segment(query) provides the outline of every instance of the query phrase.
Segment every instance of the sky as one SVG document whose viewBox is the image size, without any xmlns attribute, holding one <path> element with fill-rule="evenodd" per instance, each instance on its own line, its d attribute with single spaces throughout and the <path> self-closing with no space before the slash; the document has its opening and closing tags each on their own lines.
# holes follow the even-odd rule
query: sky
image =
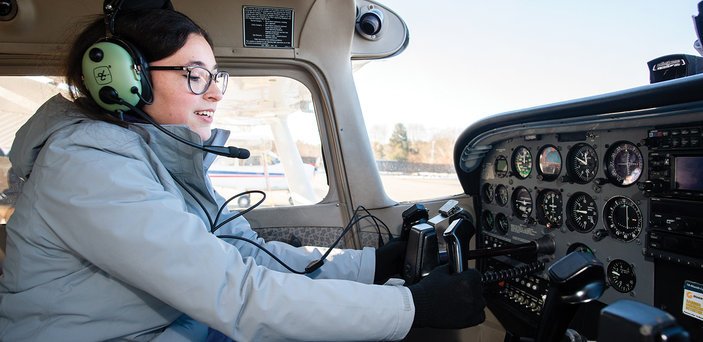
<svg viewBox="0 0 703 342">
<path fill-rule="evenodd" d="M 406 50 L 399 55 L 367 64 L 354 74 L 365 120 L 372 140 L 390 132 L 397 122 L 424 128 L 425 134 L 452 127 L 459 131 L 483 117 L 499 113 L 601 94 L 645 85 L 649 83 L 648 61 L 661 56 L 680 53 L 700 56 L 693 46 L 696 37 L 692 16 L 698 14 L 697 0 L 592 0 L 588 1 L 546 0 L 525 1 L 521 0 L 488 1 L 468 0 L 440 0 L 429 2 L 402 0 L 381 0 L 380 2 L 403 18 L 409 28 L 410 42 Z"/>
</svg>

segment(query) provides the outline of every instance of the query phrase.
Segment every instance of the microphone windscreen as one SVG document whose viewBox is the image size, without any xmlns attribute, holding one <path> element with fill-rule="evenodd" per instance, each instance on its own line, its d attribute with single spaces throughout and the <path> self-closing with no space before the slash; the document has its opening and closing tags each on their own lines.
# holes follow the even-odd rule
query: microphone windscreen
<svg viewBox="0 0 703 342">
<path fill-rule="evenodd" d="M 237 158 L 242 159 L 246 159 L 250 157 L 250 151 L 246 149 L 238 148 L 239 152 Z"/>
</svg>

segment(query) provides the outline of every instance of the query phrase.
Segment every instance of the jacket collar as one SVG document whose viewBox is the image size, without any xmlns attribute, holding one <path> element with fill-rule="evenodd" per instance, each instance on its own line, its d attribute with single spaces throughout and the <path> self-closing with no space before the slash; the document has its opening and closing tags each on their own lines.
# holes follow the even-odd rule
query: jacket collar
<svg viewBox="0 0 703 342">
<path fill-rule="evenodd" d="M 144 135 L 149 134 L 145 139 L 151 149 L 173 177 L 179 181 L 179 186 L 185 187 L 190 196 L 198 197 L 209 212 L 214 212 L 218 209 L 216 205 L 211 207 L 209 203 L 215 203 L 215 197 L 208 178 L 206 174 L 208 169 L 215 159 L 216 155 L 190 146 L 178 141 L 162 132 L 150 124 L 140 124 L 135 130 Z M 182 125 L 165 125 L 163 127 L 178 136 L 199 145 L 224 145 L 229 135 L 229 131 L 213 128 L 211 138 L 203 143 L 199 135 L 186 126 Z M 200 213 L 200 208 L 192 207 L 193 212 Z"/>
<path fill-rule="evenodd" d="M 217 156 L 215 155 L 187 145 L 171 137 L 149 124 L 137 124 L 142 130 L 141 134 L 148 133 L 145 137 L 148 145 L 155 152 L 159 159 L 170 172 L 181 174 L 191 174 L 194 172 L 198 175 L 203 175 L 212 164 Z M 184 125 L 164 125 L 163 127 L 177 136 L 192 142 L 197 145 L 206 145 L 221 146 L 225 144 L 230 134 L 229 130 L 213 129 L 210 139 L 203 142 L 199 135 L 188 127 Z"/>
</svg>

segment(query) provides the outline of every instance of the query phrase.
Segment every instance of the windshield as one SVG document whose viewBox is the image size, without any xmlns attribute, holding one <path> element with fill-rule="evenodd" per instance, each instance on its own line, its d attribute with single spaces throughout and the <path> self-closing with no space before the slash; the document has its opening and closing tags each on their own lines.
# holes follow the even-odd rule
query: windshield
<svg viewBox="0 0 703 342">
<path fill-rule="evenodd" d="M 379 1 L 404 19 L 409 29 L 410 39 L 408 47 L 401 54 L 384 60 L 355 62 L 355 79 L 365 120 L 382 176 L 390 173 L 381 164 L 387 161 L 408 160 L 418 164 L 451 165 L 453 143 L 460 132 L 472 123 L 494 114 L 612 92 L 649 84 L 648 61 L 670 54 L 686 54 L 700 56 L 693 46 L 696 36 L 692 16 L 698 14 L 697 0 L 658 1 L 641 0 L 576 2 L 558 1 L 489 1 L 445 0 L 430 3 L 400 0 Z M 382 177 L 390 197 L 401 202 L 426 198 L 431 194 L 394 194 L 386 184 L 387 177 Z M 462 192 L 456 181 L 456 188 L 449 188 L 445 194 L 433 193 L 434 197 Z M 408 146 L 400 157 L 395 152 L 397 146 Z M 392 142 L 403 135 L 405 134 L 406 145 Z"/>
</svg>

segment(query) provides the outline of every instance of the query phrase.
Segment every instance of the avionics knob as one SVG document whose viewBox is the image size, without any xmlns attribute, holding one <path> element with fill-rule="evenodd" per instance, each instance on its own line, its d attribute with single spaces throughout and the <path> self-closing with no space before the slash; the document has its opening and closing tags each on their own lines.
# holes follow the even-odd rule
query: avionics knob
<svg viewBox="0 0 703 342">
<path fill-rule="evenodd" d="M 680 218 L 676 218 L 674 221 L 669 224 L 669 230 L 674 231 L 684 231 L 684 232 L 688 230 L 688 223 L 684 220 Z"/>
<path fill-rule="evenodd" d="M 664 192 L 667 188 L 667 183 L 659 179 L 655 179 L 653 180 L 647 180 L 643 182 L 638 182 L 638 189 L 646 193 L 659 193 Z"/>
<path fill-rule="evenodd" d="M 596 178 L 594 181 L 595 184 L 601 186 L 602 186 L 608 183 L 608 180 L 605 178 Z"/>
<path fill-rule="evenodd" d="M 604 229 L 600 229 L 602 230 L 598 230 L 594 231 L 593 236 L 593 240 L 596 241 L 600 241 L 604 239 L 604 238 L 608 236 L 608 231 Z"/>
</svg>

